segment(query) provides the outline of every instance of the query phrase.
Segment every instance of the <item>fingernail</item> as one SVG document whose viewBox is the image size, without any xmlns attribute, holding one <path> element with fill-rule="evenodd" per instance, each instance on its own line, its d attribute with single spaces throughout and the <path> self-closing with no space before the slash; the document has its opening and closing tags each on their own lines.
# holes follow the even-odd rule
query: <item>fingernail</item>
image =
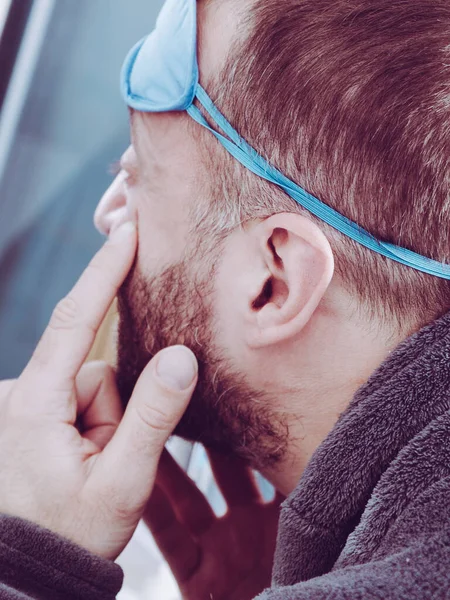
<svg viewBox="0 0 450 600">
<path fill-rule="evenodd" d="M 194 354 L 187 348 L 183 346 L 176 346 L 165 349 L 161 352 L 157 360 L 156 371 L 157 375 L 166 386 L 177 391 L 183 391 L 190 387 L 197 374 L 198 367 Z"/>
<path fill-rule="evenodd" d="M 121 225 L 111 234 L 111 238 L 115 239 L 119 239 L 124 238 L 128 236 L 136 230 L 136 225 L 131 221 L 127 221 Z"/>
</svg>

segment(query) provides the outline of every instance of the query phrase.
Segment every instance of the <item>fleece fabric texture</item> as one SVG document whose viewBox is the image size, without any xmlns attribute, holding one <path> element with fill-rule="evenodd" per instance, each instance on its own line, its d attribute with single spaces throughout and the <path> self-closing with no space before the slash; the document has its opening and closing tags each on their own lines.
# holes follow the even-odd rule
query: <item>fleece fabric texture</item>
<svg viewBox="0 0 450 600">
<path fill-rule="evenodd" d="M 113 600 L 120 590 L 123 582 L 123 573 L 120 567 L 109 561 L 94 555 L 65 539 L 26 521 L 3 514 L 0 518 L 0 600 L 27 600 L 31 598 L 41 600 Z"/>
<path fill-rule="evenodd" d="M 274 566 L 272 587 L 258 596 L 258 600 L 432 600 L 450 599 L 450 314 L 410 338 L 395 351 L 359 391 L 328 437 L 315 453 L 296 489 L 283 505 Z M 119 568 L 90 554 L 67 541 L 24 521 L 3 516 L 0 520 L 0 582 L 0 599 L 62 599 L 113 600 L 120 586 L 123 577 Z"/>
<path fill-rule="evenodd" d="M 328 437 L 315 453 L 297 487 L 282 507 L 273 575 L 273 588 L 259 596 L 259 600 L 342 600 L 352 599 L 409 600 L 450 599 L 450 315 L 446 315 L 402 344 L 359 391 Z"/>
</svg>

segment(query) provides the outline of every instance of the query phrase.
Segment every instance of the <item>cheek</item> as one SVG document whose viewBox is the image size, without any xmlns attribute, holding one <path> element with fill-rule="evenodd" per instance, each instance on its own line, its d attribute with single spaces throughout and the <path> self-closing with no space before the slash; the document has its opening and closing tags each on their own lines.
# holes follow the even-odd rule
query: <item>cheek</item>
<svg viewBox="0 0 450 600">
<path fill-rule="evenodd" d="M 144 201 L 136 204 L 136 214 L 139 236 L 138 262 L 143 274 L 153 275 L 172 265 L 177 264 L 183 257 L 188 241 L 190 228 L 188 210 L 189 198 L 182 198 L 176 194 L 169 195 L 165 193 L 150 192 L 146 194 Z"/>
</svg>

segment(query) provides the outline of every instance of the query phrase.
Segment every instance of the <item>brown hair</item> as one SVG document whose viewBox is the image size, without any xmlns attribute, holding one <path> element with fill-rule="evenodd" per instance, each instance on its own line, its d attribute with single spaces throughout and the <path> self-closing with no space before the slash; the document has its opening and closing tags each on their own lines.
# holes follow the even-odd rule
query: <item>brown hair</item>
<svg viewBox="0 0 450 600">
<path fill-rule="evenodd" d="M 450 2 L 444 0 L 256 0 L 249 11 L 246 31 L 231 50 L 225 69 L 214 82 L 207 82 L 209 93 L 239 132 L 266 158 L 304 188 L 381 239 L 406 247 L 436 260 L 450 263 Z M 399 324 L 422 324 L 450 310 L 450 282 L 418 272 L 377 255 L 321 224 L 335 252 L 336 270 L 346 286 L 379 315 L 396 318 Z M 213 192 L 217 199 L 215 213 L 237 213 L 240 221 L 285 210 L 303 211 L 295 202 L 270 185 L 251 175 L 217 147 L 210 158 L 215 162 Z"/>
</svg>

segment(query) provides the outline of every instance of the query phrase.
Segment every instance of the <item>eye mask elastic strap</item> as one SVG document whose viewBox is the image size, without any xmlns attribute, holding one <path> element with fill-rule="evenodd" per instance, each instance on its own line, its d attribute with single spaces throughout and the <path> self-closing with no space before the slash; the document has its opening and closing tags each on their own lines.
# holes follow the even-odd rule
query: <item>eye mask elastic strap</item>
<svg viewBox="0 0 450 600">
<path fill-rule="evenodd" d="M 270 164 L 245 141 L 218 110 L 203 88 L 199 85 L 197 89 L 197 99 L 219 128 L 225 133 L 228 138 L 211 128 L 199 109 L 194 104 L 187 109 L 188 114 L 202 126 L 212 132 L 225 149 L 245 167 L 258 176 L 278 186 L 303 207 L 318 218 L 358 243 L 390 259 L 428 274 L 450 280 L 450 265 L 438 262 L 409 250 L 377 239 L 364 229 L 322 202 L 297 185 Z"/>
</svg>

